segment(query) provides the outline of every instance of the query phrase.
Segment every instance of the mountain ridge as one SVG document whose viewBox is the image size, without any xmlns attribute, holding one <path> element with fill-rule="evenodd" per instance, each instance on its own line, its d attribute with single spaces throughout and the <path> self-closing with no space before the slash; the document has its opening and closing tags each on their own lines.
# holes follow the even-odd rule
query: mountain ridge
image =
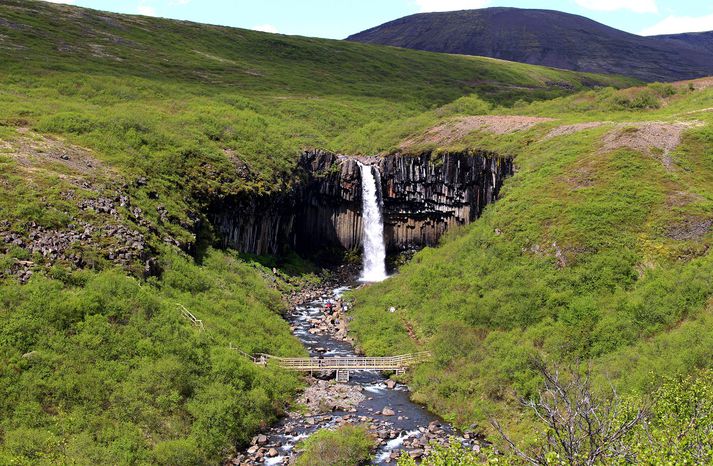
<svg viewBox="0 0 713 466">
<path fill-rule="evenodd" d="M 347 41 L 386 45 L 436 52 L 483 56 L 571 70 L 624 75 L 647 81 L 671 81 L 701 77 L 713 74 L 713 44 L 705 33 L 646 37 L 628 33 L 602 24 L 585 17 L 553 10 L 494 7 L 485 9 L 415 14 L 397 19 L 347 37 Z"/>
<path fill-rule="evenodd" d="M 670 34 L 651 36 L 650 37 L 665 41 L 670 41 L 688 45 L 713 53 L 713 31 L 705 31 L 703 32 L 690 32 L 675 34 Z"/>
</svg>

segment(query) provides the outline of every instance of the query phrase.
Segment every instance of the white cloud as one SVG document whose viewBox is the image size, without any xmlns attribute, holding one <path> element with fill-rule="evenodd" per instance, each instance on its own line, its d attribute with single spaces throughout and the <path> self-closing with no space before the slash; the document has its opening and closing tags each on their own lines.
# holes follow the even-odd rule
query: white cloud
<svg viewBox="0 0 713 466">
<path fill-rule="evenodd" d="M 273 25 L 269 24 L 264 24 L 262 25 L 258 25 L 253 27 L 252 29 L 256 31 L 266 32 L 271 33 L 278 33 L 278 29 Z"/>
<path fill-rule="evenodd" d="M 486 7 L 491 2 L 488 0 L 416 0 L 416 3 L 422 12 L 449 11 L 475 9 Z"/>
<path fill-rule="evenodd" d="M 582 7 L 591 10 L 604 11 L 629 10 L 636 13 L 658 13 L 658 8 L 656 0 L 576 0 L 576 3 Z"/>
<path fill-rule="evenodd" d="M 149 16 L 156 16 L 156 12 L 155 8 L 152 7 L 147 5 L 141 5 L 137 7 L 137 11 L 140 15 Z"/>
<path fill-rule="evenodd" d="M 709 31 L 713 30 L 713 14 L 697 17 L 675 16 L 669 16 L 652 26 L 641 31 L 641 35 L 676 34 L 674 33 Z"/>
<path fill-rule="evenodd" d="M 171 0 L 170 3 L 172 5 L 181 5 L 181 6 L 189 4 L 192 1 L 190 0 Z"/>
</svg>

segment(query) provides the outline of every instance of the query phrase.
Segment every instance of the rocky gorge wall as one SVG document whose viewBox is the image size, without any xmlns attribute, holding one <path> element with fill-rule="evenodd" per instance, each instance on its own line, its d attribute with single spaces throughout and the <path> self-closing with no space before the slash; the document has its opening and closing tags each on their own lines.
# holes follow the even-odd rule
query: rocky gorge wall
<svg viewBox="0 0 713 466">
<path fill-rule="evenodd" d="M 211 219 L 225 246 L 256 254 L 278 254 L 290 249 L 309 253 L 330 248 L 351 249 L 360 248 L 362 239 L 361 196 L 361 177 L 357 162 L 376 165 L 381 173 L 384 224 L 387 249 L 392 252 L 435 244 L 448 228 L 469 223 L 480 215 L 484 207 L 495 200 L 505 178 L 513 173 L 512 159 L 488 152 L 448 153 L 440 154 L 424 153 L 419 156 L 391 155 L 380 157 L 353 157 L 321 151 L 311 151 L 303 153 L 297 166 L 295 187 L 288 192 L 265 196 L 245 196 L 223 199 L 211 207 Z"/>
</svg>

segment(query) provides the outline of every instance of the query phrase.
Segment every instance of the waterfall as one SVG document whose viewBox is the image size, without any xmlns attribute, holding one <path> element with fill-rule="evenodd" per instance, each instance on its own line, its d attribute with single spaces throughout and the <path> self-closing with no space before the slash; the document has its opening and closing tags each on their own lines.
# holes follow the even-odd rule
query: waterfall
<svg viewBox="0 0 713 466">
<path fill-rule="evenodd" d="M 381 207 L 381 198 L 379 194 L 381 190 L 381 181 L 379 171 L 371 166 L 358 163 L 361 175 L 362 187 L 362 213 L 363 235 L 363 269 L 360 281 L 371 282 L 379 282 L 387 278 L 385 262 L 384 230 Z"/>
</svg>

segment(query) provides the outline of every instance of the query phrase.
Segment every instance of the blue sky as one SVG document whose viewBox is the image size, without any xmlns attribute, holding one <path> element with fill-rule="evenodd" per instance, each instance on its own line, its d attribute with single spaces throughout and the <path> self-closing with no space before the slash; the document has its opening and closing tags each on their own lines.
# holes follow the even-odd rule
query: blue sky
<svg viewBox="0 0 713 466">
<path fill-rule="evenodd" d="M 387 21 L 418 12 L 441 11 L 499 6 L 554 9 L 582 15 L 616 28 L 643 35 L 709 30 L 713 30 L 713 0 L 480 0 L 48 0 L 115 12 L 156 16 L 291 34 L 339 39 Z"/>
</svg>

